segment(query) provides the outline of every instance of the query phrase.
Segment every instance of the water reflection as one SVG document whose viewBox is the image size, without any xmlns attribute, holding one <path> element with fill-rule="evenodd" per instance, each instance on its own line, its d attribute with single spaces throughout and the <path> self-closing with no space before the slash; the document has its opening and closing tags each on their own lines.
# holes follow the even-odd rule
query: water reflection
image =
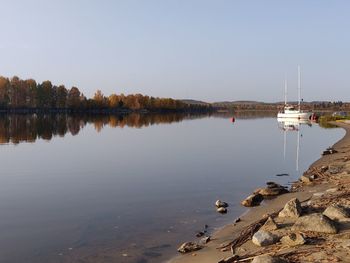
<svg viewBox="0 0 350 263">
<path fill-rule="evenodd" d="M 180 122 L 184 120 L 188 120 L 209 117 L 215 117 L 228 118 L 232 117 L 232 113 L 226 112 L 217 112 L 215 113 L 201 113 L 191 114 L 187 113 L 157 114 L 136 114 L 136 113 L 124 115 L 103 115 L 61 114 L 0 114 L 0 144 L 18 144 L 24 142 L 32 143 L 39 139 L 50 140 L 56 136 L 64 137 L 69 132 L 72 136 L 76 135 L 88 124 L 92 124 L 98 133 L 106 126 L 114 128 L 118 127 L 121 128 L 125 127 L 138 128 L 146 127 L 157 124 L 167 124 Z M 258 112 L 250 111 L 248 112 L 237 112 L 234 114 L 236 119 L 252 119 L 266 117 L 271 117 L 272 112 Z"/>
<path fill-rule="evenodd" d="M 58 136 L 62 137 L 69 133 L 72 135 L 76 135 L 88 124 L 92 124 L 97 132 L 100 132 L 106 125 L 114 128 L 118 127 L 122 128 L 126 126 L 134 128 L 140 128 L 162 123 L 166 124 L 167 123 L 180 122 L 186 119 L 194 119 L 209 116 L 206 114 L 140 114 L 118 115 L 78 115 L 56 114 L 42 114 L 6 115 L 0 115 L 0 144 L 6 144 L 10 143 L 14 144 L 18 144 L 22 142 L 34 142 L 38 139 L 51 140 L 54 136 Z"/>
<path fill-rule="evenodd" d="M 276 111 L 233 111 L 235 112 L 229 111 L 217 111 L 219 112 L 214 112 L 213 111 L 212 116 L 224 118 L 230 118 L 230 120 L 233 116 L 236 119 L 255 119 L 268 118 L 272 118 L 276 117 L 277 113 Z"/>
<path fill-rule="evenodd" d="M 308 120 L 303 120 L 291 118 L 277 118 L 279 130 L 280 128 L 283 132 L 284 138 L 284 145 L 283 152 L 284 160 L 286 160 L 287 139 L 287 132 L 296 132 L 297 134 L 297 145 L 295 161 L 296 165 L 296 171 L 299 171 L 299 166 L 300 146 L 300 141 L 303 136 L 301 132 L 302 125 L 303 126 L 305 126 L 312 127 L 312 123 Z"/>
<path fill-rule="evenodd" d="M 289 119 L 287 118 L 279 118 L 277 119 L 278 123 L 278 126 L 281 130 L 286 131 L 299 131 L 301 126 L 303 125 L 307 126 L 312 127 L 312 123 L 308 120 Z"/>
</svg>

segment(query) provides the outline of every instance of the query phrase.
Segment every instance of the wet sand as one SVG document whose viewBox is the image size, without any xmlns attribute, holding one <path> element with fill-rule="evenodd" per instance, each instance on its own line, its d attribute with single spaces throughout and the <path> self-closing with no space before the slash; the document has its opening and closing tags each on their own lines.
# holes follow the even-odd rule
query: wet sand
<svg viewBox="0 0 350 263">
<path fill-rule="evenodd" d="M 205 263 L 209 263 L 218 262 L 223 259 L 232 256 L 232 252 L 230 250 L 222 252 L 220 248 L 223 244 L 227 244 L 239 235 L 244 228 L 260 219 L 265 215 L 281 210 L 288 201 L 296 196 L 304 205 L 310 200 L 316 204 L 322 202 L 317 200 L 315 193 L 323 193 L 330 201 L 338 195 L 344 194 L 344 185 L 350 185 L 350 151 L 350 124 L 346 123 L 337 122 L 336 125 L 346 130 L 346 134 L 343 138 L 333 145 L 333 148 L 339 152 L 337 153 L 323 156 L 311 165 L 309 169 L 320 168 L 321 166 L 340 165 L 345 166 L 344 170 L 340 173 L 328 178 L 322 178 L 312 183 L 307 184 L 299 182 L 294 184 L 295 192 L 284 194 L 270 200 L 263 202 L 260 206 L 249 209 L 245 214 L 240 217 L 241 222 L 229 224 L 223 227 L 211 236 L 211 241 L 201 250 L 178 256 L 168 261 L 172 263 L 194 263 L 198 262 Z M 257 253 L 257 247 L 250 240 L 243 246 L 247 254 Z M 338 251 L 340 255 L 337 262 L 350 262 L 345 260 L 349 256 L 344 252 Z M 328 194 L 328 189 L 339 189 L 332 195 Z M 350 230 L 350 225 L 349 229 L 345 228 L 341 232 Z M 301 250 L 304 245 L 297 248 Z M 310 261 L 305 260 L 305 262 L 314 262 Z M 343 191 L 339 188 L 342 187 Z"/>
</svg>

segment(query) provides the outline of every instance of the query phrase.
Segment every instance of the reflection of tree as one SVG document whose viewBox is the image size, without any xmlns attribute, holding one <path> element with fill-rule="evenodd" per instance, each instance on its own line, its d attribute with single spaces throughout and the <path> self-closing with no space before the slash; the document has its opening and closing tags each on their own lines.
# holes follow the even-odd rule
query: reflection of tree
<svg viewBox="0 0 350 263">
<path fill-rule="evenodd" d="M 12 143 L 17 144 L 23 142 L 34 142 L 38 139 L 50 140 L 55 136 L 63 137 L 68 132 L 73 135 L 77 135 L 82 128 L 87 124 L 92 124 L 98 132 L 102 130 L 104 126 L 117 127 L 124 127 L 141 128 L 156 124 L 179 122 L 185 119 L 193 119 L 208 116 L 208 114 L 175 114 L 138 114 L 135 113 L 127 115 L 80 115 L 58 114 L 15 114 L 11 115 L 5 114 L 0 114 L 0 144 Z"/>
<path fill-rule="evenodd" d="M 77 135 L 79 133 L 80 129 L 80 120 L 75 118 L 72 116 L 68 116 L 66 120 L 67 122 L 67 127 L 69 131 L 72 135 Z"/>
</svg>

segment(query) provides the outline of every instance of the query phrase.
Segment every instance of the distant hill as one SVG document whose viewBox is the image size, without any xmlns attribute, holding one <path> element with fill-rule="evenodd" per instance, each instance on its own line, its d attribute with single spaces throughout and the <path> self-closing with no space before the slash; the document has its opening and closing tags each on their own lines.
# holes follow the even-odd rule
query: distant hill
<svg viewBox="0 0 350 263">
<path fill-rule="evenodd" d="M 214 106 L 227 106 L 236 105 L 247 104 L 251 105 L 262 104 L 266 104 L 265 102 L 253 101 L 243 100 L 239 100 L 241 101 L 229 101 L 215 102 L 211 104 Z"/>
<path fill-rule="evenodd" d="M 245 110 L 268 111 L 276 111 L 281 109 L 284 105 L 284 101 L 272 102 L 266 102 L 245 100 L 229 101 L 222 101 L 210 103 L 202 101 L 189 99 L 185 99 L 181 101 L 194 107 L 197 106 L 210 106 L 214 109 L 219 110 L 230 110 L 236 111 Z M 344 103 L 340 101 L 336 102 L 324 101 L 303 101 L 301 105 L 302 109 L 313 110 L 321 110 L 319 111 L 326 110 L 350 110 L 350 103 Z M 296 105 L 299 103 L 296 101 L 289 101 L 288 104 Z"/>
<path fill-rule="evenodd" d="M 181 102 L 192 105 L 211 105 L 211 103 L 206 102 L 197 100 L 189 99 L 183 99 L 179 101 L 181 101 Z"/>
</svg>

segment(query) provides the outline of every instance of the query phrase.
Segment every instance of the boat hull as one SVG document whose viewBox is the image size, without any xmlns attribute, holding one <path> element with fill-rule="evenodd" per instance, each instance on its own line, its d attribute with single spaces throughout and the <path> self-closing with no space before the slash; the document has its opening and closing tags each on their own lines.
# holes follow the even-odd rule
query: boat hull
<svg viewBox="0 0 350 263">
<path fill-rule="evenodd" d="M 312 113 L 308 112 L 302 112 L 290 113 L 286 113 L 280 112 L 279 114 L 278 112 L 277 118 L 284 119 L 284 118 L 289 119 L 294 119 L 305 120 L 309 120 L 311 117 Z"/>
</svg>

